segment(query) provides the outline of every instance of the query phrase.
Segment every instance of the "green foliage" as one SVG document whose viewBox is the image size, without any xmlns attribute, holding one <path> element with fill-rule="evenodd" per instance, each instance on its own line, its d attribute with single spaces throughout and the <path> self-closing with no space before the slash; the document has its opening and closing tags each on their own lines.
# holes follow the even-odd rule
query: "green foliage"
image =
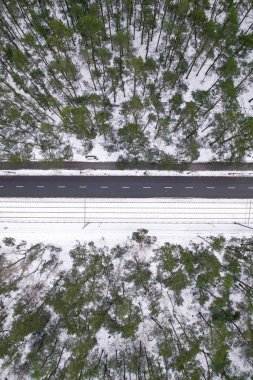
<svg viewBox="0 0 253 380">
<path fill-rule="evenodd" d="M 138 124 L 133 123 L 129 123 L 124 127 L 119 129 L 118 134 L 121 144 L 122 144 L 128 147 L 128 149 L 133 149 L 136 147 L 140 146 L 144 148 L 147 141 L 147 138 L 143 132 Z"/>
<path fill-rule="evenodd" d="M 217 351 L 213 357 L 212 360 L 212 366 L 216 374 L 224 374 L 226 370 L 230 363 L 230 361 L 228 357 L 228 348 L 230 348 L 226 345 L 222 345 Z"/>
<path fill-rule="evenodd" d="M 15 239 L 11 237 L 6 237 L 3 239 L 3 244 L 4 242 L 5 246 L 12 247 L 10 246 L 15 246 Z"/>
<path fill-rule="evenodd" d="M 84 106 L 76 108 L 66 107 L 62 110 L 63 123 L 64 127 L 67 131 L 75 131 L 76 134 L 79 139 L 84 138 L 82 137 L 90 138 L 95 135 L 95 131 L 93 125 L 93 123 L 91 122 L 89 110 Z"/>
<path fill-rule="evenodd" d="M 212 243 L 211 243 L 214 250 L 219 252 L 224 248 L 225 240 L 224 236 L 221 235 L 217 237 L 212 237 L 211 239 Z"/>
<path fill-rule="evenodd" d="M 224 286 L 226 289 L 230 289 L 233 285 L 234 283 L 234 279 L 232 274 L 231 273 L 227 273 L 224 278 L 223 283 L 224 281 Z"/>
<path fill-rule="evenodd" d="M 138 229 L 136 233 L 135 231 L 132 235 L 132 240 L 135 241 L 143 246 L 148 246 L 146 247 L 153 245 L 156 241 L 156 237 L 152 237 L 148 235 L 148 230 L 144 229 Z"/>
<path fill-rule="evenodd" d="M 200 350 L 198 342 L 194 341 L 196 342 L 193 342 L 190 348 L 191 349 L 185 349 L 185 348 L 180 351 L 180 354 L 176 359 L 173 365 L 176 369 L 181 371 L 187 363 L 191 362 L 196 356 Z"/>
<path fill-rule="evenodd" d="M 127 261 L 125 265 L 126 272 L 125 281 L 129 282 L 133 282 L 137 288 L 144 288 L 144 290 L 147 290 L 148 285 L 151 278 L 151 274 L 152 274 L 149 267 L 150 267 L 149 263 L 145 263 L 137 261 Z"/>
<path fill-rule="evenodd" d="M 173 161 L 173 157 L 171 155 L 167 155 L 163 154 L 157 165 L 157 168 L 160 169 L 164 169 L 168 170 L 171 168 Z"/>
<path fill-rule="evenodd" d="M 240 318 L 240 312 L 231 310 L 231 308 L 229 309 L 220 309 L 219 311 L 215 310 L 212 313 L 212 317 L 213 321 L 228 322 L 228 323 L 233 322 L 234 322 Z"/>
<path fill-rule="evenodd" d="M 166 244 L 164 245 L 155 251 L 155 252 L 158 256 L 157 257 L 160 263 L 161 267 L 161 271 L 164 272 L 164 271 L 169 272 L 173 270 L 176 266 L 178 261 L 176 255 L 174 255 L 174 252 L 175 246 L 168 243 L 164 243 Z"/>
<path fill-rule="evenodd" d="M 60 73 L 63 77 L 65 79 L 70 81 L 74 81 L 76 80 L 77 70 L 75 66 L 71 61 L 72 60 L 56 58 L 58 59 L 56 59 L 50 63 L 49 70 L 50 70 L 55 73 Z"/>
<path fill-rule="evenodd" d="M 180 292 L 182 290 L 186 288 L 189 283 L 185 274 L 185 273 L 180 269 L 176 271 L 171 273 L 169 277 L 165 280 L 165 285 L 169 287 L 172 290 L 176 292 Z"/>
<path fill-rule="evenodd" d="M 32 313 L 28 313 L 13 321 L 12 327 L 12 331 L 10 337 L 10 338 L 13 342 L 18 341 L 22 339 L 31 333 L 33 333 L 42 332 L 46 327 L 51 317 L 51 313 L 49 312 L 45 309 L 41 308 L 42 309 L 37 310 Z"/>
</svg>

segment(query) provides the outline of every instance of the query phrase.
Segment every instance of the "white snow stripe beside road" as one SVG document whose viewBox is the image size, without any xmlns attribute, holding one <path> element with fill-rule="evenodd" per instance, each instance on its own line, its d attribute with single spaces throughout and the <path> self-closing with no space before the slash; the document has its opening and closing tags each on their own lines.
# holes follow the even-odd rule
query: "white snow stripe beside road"
<svg viewBox="0 0 253 380">
<path fill-rule="evenodd" d="M 9 199 L 0 199 L 0 223 L 55 223 L 129 223 L 141 225 L 146 224 L 165 224 L 169 225 L 178 224 L 224 224 L 231 225 L 235 223 L 240 223 L 249 226 L 253 224 L 251 209 L 252 199 L 246 199 L 216 200 L 200 199 L 163 198 L 155 199 L 97 199 L 93 198 L 79 199 L 61 199 L 23 198 Z"/>
<path fill-rule="evenodd" d="M 159 170 L 146 170 L 148 171 L 140 170 L 102 170 L 98 169 L 94 170 L 90 169 L 82 170 L 76 170 L 56 169 L 46 170 L 24 169 L 18 170 L 0 170 L 0 175 L 5 176 L 49 176 L 47 175 L 54 176 L 75 176 L 77 175 L 81 177 L 84 176 L 123 176 L 121 175 L 128 176 L 169 176 L 188 176 L 186 177 L 196 176 L 203 177 L 201 176 L 218 177 L 222 176 L 229 177 L 253 177 L 253 171 L 244 171 L 240 170 L 228 171 L 193 171 L 185 170 L 187 171 Z"/>
</svg>

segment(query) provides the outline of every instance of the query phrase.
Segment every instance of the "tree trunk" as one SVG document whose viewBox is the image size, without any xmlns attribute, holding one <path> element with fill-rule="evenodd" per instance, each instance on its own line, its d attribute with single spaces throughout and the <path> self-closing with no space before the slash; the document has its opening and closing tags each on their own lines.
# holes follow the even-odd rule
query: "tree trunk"
<svg viewBox="0 0 253 380">
<path fill-rule="evenodd" d="M 253 69 L 252 67 L 249 71 L 249 72 L 239 83 L 235 88 L 236 90 L 249 78 L 253 71 Z"/>
<path fill-rule="evenodd" d="M 112 36 L 111 25 L 110 12 L 109 8 L 108 3 L 106 3 L 107 13 L 108 23 L 109 27 L 109 31 L 111 46 L 112 52 L 113 50 Z"/>
<path fill-rule="evenodd" d="M 146 48 L 145 60 L 147 60 L 149 50 L 150 38 L 150 28 L 148 31 L 147 43 Z"/>
<path fill-rule="evenodd" d="M 159 33 L 156 47 L 155 51 L 157 52 L 160 41 L 162 31 L 163 27 L 166 14 L 167 10 L 167 4 L 165 4 L 164 7 L 164 11 L 163 16 L 161 22 L 160 29 Z"/>
</svg>

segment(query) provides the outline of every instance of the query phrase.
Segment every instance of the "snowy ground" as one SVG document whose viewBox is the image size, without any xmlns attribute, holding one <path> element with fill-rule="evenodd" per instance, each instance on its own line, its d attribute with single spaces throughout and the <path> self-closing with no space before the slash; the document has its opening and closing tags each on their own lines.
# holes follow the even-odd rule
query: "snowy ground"
<svg viewBox="0 0 253 380">
<path fill-rule="evenodd" d="M 78 170 L 56 169 L 43 170 L 27 169 L 22 169 L 18 170 L 0 170 L 0 176 L 14 176 L 21 175 L 25 176 L 32 175 L 36 176 L 51 175 L 53 176 L 58 175 L 66 175 L 73 176 L 73 175 L 88 176 L 144 176 L 142 175 L 149 176 L 214 176 L 221 177 L 225 176 L 232 177 L 234 176 L 239 177 L 253 177 L 253 171 L 232 170 L 230 171 L 190 171 L 188 170 L 184 171 L 162 170 L 139 170 L 135 169 L 131 170 L 94 170 L 90 169 L 84 170 Z"/>
<path fill-rule="evenodd" d="M 97 162 L 116 162 L 120 156 L 124 156 L 124 151 L 120 150 L 116 152 L 107 152 L 105 148 L 103 147 L 104 143 L 101 137 L 97 137 L 93 142 L 93 149 L 87 154 L 90 156 L 94 156 L 98 159 L 94 160 Z M 86 154 L 84 154 L 83 148 L 81 143 L 78 139 L 73 136 L 66 136 L 66 140 L 70 143 L 73 150 L 73 161 L 90 162 L 90 159 L 86 159 Z M 210 162 L 218 157 L 209 149 L 207 148 L 199 148 L 199 156 L 197 160 L 194 160 L 194 163 Z M 172 155 L 176 155 L 177 152 L 175 146 L 167 145 L 163 140 L 159 139 L 159 148 L 165 152 Z M 250 90 L 245 101 L 243 93 L 239 99 L 239 102 L 242 106 L 242 103 L 247 105 L 247 112 L 244 113 L 252 113 L 252 107 L 247 100 L 252 97 L 252 93 Z M 249 151 L 247 155 L 245 155 L 244 162 L 253 162 L 253 152 Z M 43 160 L 43 156 L 38 153 L 34 156 L 36 160 Z M 150 142 L 156 146 L 154 141 Z M 118 125 L 122 124 L 119 120 Z M 189 100 L 191 100 L 191 96 L 189 96 Z"/>
<path fill-rule="evenodd" d="M 202 199 L 181 198 L 137 199 L 30 199 L 26 198 L 20 199 L 0 199 L 0 237 L 10 236 L 30 242 L 44 241 L 60 245 L 66 248 L 70 247 L 77 241 L 94 241 L 98 243 L 109 245 L 125 241 L 127 237 L 139 228 L 146 228 L 151 235 L 157 236 L 159 242 L 169 241 L 186 245 L 192 239 L 199 239 L 198 235 L 204 236 L 222 234 L 226 237 L 252 235 L 253 220 L 251 206 L 253 200 L 229 199 L 210 200 Z M 234 223 L 241 223 L 242 226 Z"/>
</svg>

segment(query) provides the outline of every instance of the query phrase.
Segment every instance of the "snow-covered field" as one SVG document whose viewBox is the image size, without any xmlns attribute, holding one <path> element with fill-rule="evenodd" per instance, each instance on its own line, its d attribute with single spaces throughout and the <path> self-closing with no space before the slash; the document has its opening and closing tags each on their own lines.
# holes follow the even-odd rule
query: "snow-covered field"
<svg viewBox="0 0 253 380">
<path fill-rule="evenodd" d="M 253 223 L 251 212 L 251 200 L 239 199 L 228 200 L 216 199 L 208 200 L 188 198 L 184 199 L 178 198 L 125 199 L 100 199 L 94 198 L 74 199 L 65 199 L 20 198 L 16 199 L 4 199 L 0 200 L 1 222 L 27 223 L 76 223 L 80 224 L 93 223 L 105 223 L 156 224 L 205 224 L 209 223 L 222 224 L 230 224 L 235 222 L 250 225 Z"/>
<path fill-rule="evenodd" d="M 11 236 L 31 242 L 44 241 L 58 244 L 66 248 L 77 240 L 82 240 L 100 242 L 108 244 L 112 244 L 123 241 L 139 228 L 146 228 L 150 234 L 157 236 L 160 242 L 171 241 L 183 244 L 197 238 L 199 234 L 207 236 L 213 234 L 223 234 L 227 236 L 242 236 L 252 234 L 253 221 L 251 208 L 252 200 L 248 199 L 224 199 L 212 200 L 187 198 L 131 199 L 42 199 L 17 198 L 0 199 L 0 237 Z"/>
</svg>

